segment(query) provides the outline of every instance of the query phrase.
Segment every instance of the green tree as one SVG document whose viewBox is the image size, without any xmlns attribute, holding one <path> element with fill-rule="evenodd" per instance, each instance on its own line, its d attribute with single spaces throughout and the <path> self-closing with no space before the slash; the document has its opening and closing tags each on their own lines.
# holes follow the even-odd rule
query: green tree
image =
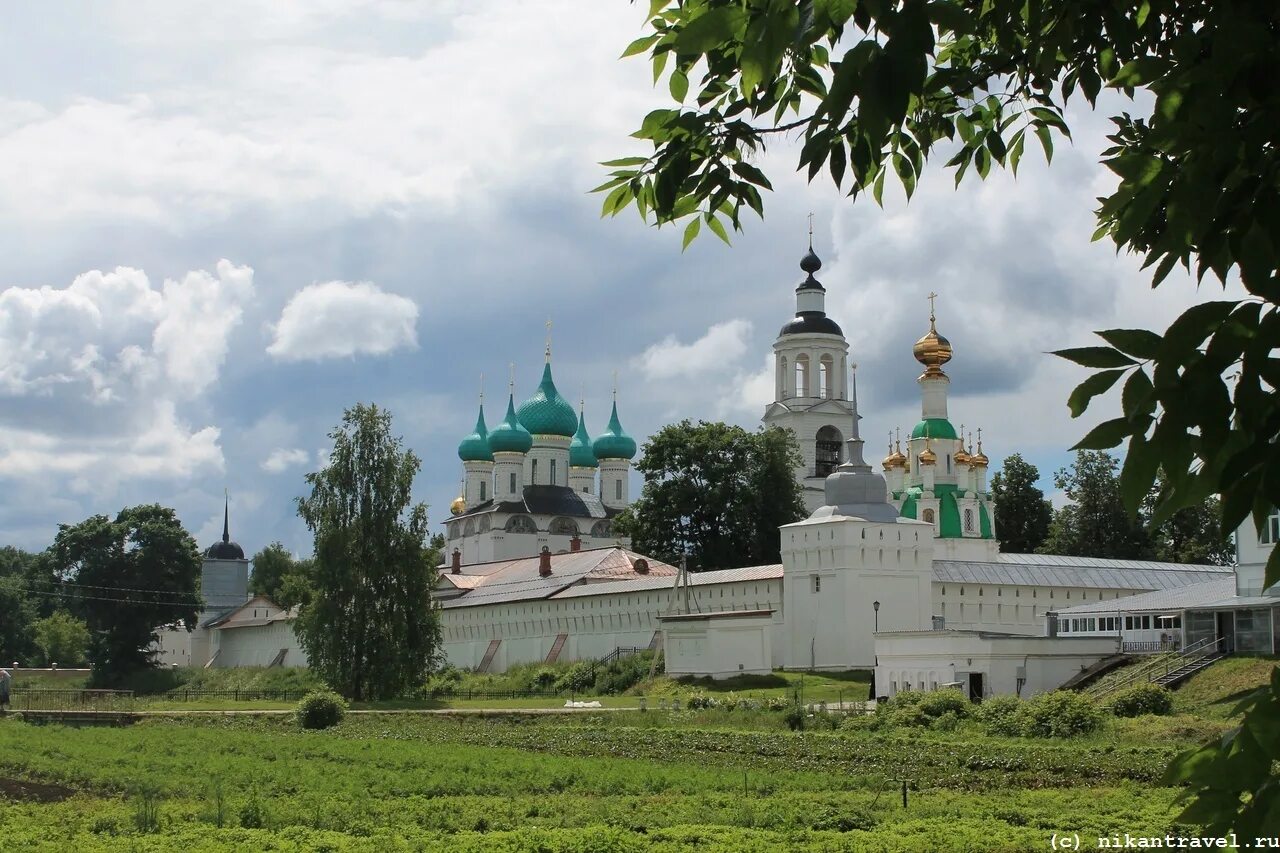
<svg viewBox="0 0 1280 853">
<path fill-rule="evenodd" d="M 310 560 L 296 560 L 279 541 L 267 545 L 252 558 L 253 570 L 249 582 L 250 592 L 255 595 L 263 595 L 286 609 L 310 599 L 310 574 L 313 567 Z"/>
<path fill-rule="evenodd" d="M 991 488 L 999 530 L 1001 551 L 1012 553 L 1034 553 L 1047 538 L 1053 513 L 1052 506 L 1036 483 L 1040 476 L 1036 466 L 1025 461 L 1020 454 L 1014 453 L 1005 458 L 1001 470 L 992 476 Z"/>
<path fill-rule="evenodd" d="M 85 623 L 65 611 L 58 611 L 33 623 L 34 644 L 39 649 L 45 665 L 57 664 L 61 666 L 72 667 L 83 665 L 90 640 L 89 631 Z"/>
<path fill-rule="evenodd" d="M 335 443 L 326 468 L 306 476 L 312 495 L 298 500 L 298 512 L 314 535 L 314 562 L 310 575 L 312 598 L 302 608 L 294 627 L 314 671 L 343 694 L 357 700 L 395 697 L 422 682 L 440 654 L 439 614 L 430 594 L 435 582 L 437 556 L 428 545 L 426 505 L 411 503 L 411 486 L 421 462 L 411 450 L 402 450 L 402 440 L 391 435 L 391 414 L 375 405 L 359 404 L 345 412 L 342 423 L 329 436 Z"/>
<path fill-rule="evenodd" d="M 1152 540 L 1156 559 L 1169 562 L 1231 566 L 1235 558 L 1235 550 L 1230 535 L 1221 527 L 1221 501 L 1215 496 L 1209 496 L 1200 504 L 1180 509 L 1160 525 L 1152 525 L 1148 532 Z M 1149 519 L 1153 517 L 1155 508 L 1162 498 L 1162 492 L 1167 486 L 1167 479 L 1161 475 L 1143 505 L 1143 517 Z"/>
<path fill-rule="evenodd" d="M 1094 105 L 1102 87 L 1149 96 L 1118 117 L 1103 162 L 1120 180 L 1097 209 L 1098 237 L 1109 236 L 1121 250 L 1142 254 L 1157 286 L 1177 264 L 1223 281 L 1236 273 L 1249 295 L 1187 309 L 1162 335 L 1136 328 L 1100 331 L 1105 345 L 1066 350 L 1058 354 L 1095 371 L 1068 399 L 1074 417 L 1123 378 L 1122 417 L 1103 422 L 1082 439 L 1077 449 L 1104 450 L 1129 442 L 1119 484 L 1125 507 L 1135 514 L 1162 468 L 1170 480 L 1149 522 L 1158 529 L 1177 512 L 1222 494 L 1222 529 L 1234 530 L 1249 517 L 1260 530 L 1271 507 L 1280 505 L 1280 456 L 1273 451 L 1280 415 L 1275 347 L 1280 340 L 1280 146 L 1280 88 L 1273 83 L 1280 60 L 1280 6 L 1266 0 L 1147 0 L 1132 4 L 1087 0 L 876 0 L 652 0 L 647 34 L 629 45 L 623 56 L 650 53 L 657 80 L 665 73 L 675 101 L 690 98 L 691 75 L 701 73 L 690 106 L 651 111 L 635 135 L 654 144 L 652 155 L 613 161 L 603 211 L 614 216 L 631 204 L 660 225 L 686 219 L 685 244 L 703 224 L 725 238 L 724 218 L 738 229 L 743 205 L 761 213 L 769 178 L 747 161 L 772 134 L 791 132 L 804 138 L 798 162 L 811 179 L 824 169 L 854 197 L 869 189 L 878 200 L 890 173 L 912 194 L 927 157 L 940 145 L 958 181 L 967 173 L 986 177 L 994 163 L 1016 170 L 1031 135 L 1051 158 L 1054 133 L 1070 135 L 1062 112 L 1073 94 Z M 1239 730 L 1176 765 L 1169 781 L 1190 784 L 1197 797 L 1183 818 L 1256 836 L 1274 824 L 1280 791 L 1269 771 L 1280 750 L 1280 674 L 1277 668 L 1272 685 L 1251 699 Z M 1280 547 L 1268 559 L 1266 584 L 1280 582 Z"/>
<path fill-rule="evenodd" d="M 1077 451 L 1076 460 L 1070 468 L 1059 470 L 1054 477 L 1055 486 L 1063 490 L 1071 503 L 1056 512 L 1040 552 L 1073 556 L 1125 559 L 1148 559 L 1152 557 L 1152 544 L 1142 521 L 1127 510 L 1121 498 L 1116 459 L 1104 451 Z"/>
<path fill-rule="evenodd" d="M 674 564 L 687 552 L 690 569 L 699 571 L 779 562 L 781 556 L 777 527 L 804 518 L 804 506 L 793 469 L 801 464 L 795 437 L 790 431 L 772 427 L 753 433 L 729 424 L 684 421 L 664 427 L 646 443 L 637 466 L 645 481 L 640 498 L 614 520 L 617 533 L 631 538 L 634 549 Z"/>
<path fill-rule="evenodd" d="M 172 509 L 152 504 L 122 509 L 114 520 L 98 514 L 76 525 L 60 525 L 51 552 L 59 576 L 67 579 L 70 591 L 64 596 L 73 614 L 84 620 L 90 633 L 89 654 L 97 679 L 110 682 L 130 672 L 154 664 L 150 647 L 158 625 L 180 623 L 193 629 L 200 602 L 197 592 L 201 563 L 200 552 Z"/>
<path fill-rule="evenodd" d="M 0 614 L 4 614 L 0 621 L 0 665 L 6 666 L 15 661 L 25 663 L 31 661 L 35 649 L 32 626 L 38 617 L 35 603 L 18 576 L 0 576 Z"/>
</svg>

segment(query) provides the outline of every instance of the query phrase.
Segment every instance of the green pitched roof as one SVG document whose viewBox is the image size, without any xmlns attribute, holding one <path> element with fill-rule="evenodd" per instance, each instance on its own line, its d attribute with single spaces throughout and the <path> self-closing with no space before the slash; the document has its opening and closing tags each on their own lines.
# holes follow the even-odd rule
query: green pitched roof
<svg viewBox="0 0 1280 853">
<path fill-rule="evenodd" d="M 580 411 L 577 430 L 570 444 L 569 453 L 569 464 L 574 467 L 584 467 L 593 468 L 598 467 L 598 461 L 592 448 L 592 443 L 585 426 L 584 414 Z"/>
<path fill-rule="evenodd" d="M 630 459 L 635 456 L 637 449 L 636 441 L 624 431 L 619 421 L 615 399 L 613 406 L 611 417 L 605 432 L 597 436 L 593 444 L 594 453 L 597 459 Z"/>
<path fill-rule="evenodd" d="M 553 380 L 550 363 L 546 362 L 542 379 L 535 394 L 520 405 L 517 413 L 521 424 L 532 434 L 553 435 L 569 437 L 574 436 L 577 426 L 577 418 L 574 414 L 571 404 L 558 393 Z"/>
<path fill-rule="evenodd" d="M 488 441 L 488 434 L 484 417 L 483 404 L 481 404 L 476 425 L 474 431 L 461 442 L 458 448 L 459 458 L 463 461 L 494 461 Z"/>
<path fill-rule="evenodd" d="M 928 418 L 922 420 L 914 427 L 911 435 L 913 439 L 923 438 L 944 439 L 954 439 L 958 438 L 957 431 L 947 418 Z"/>
<path fill-rule="evenodd" d="M 519 422 L 514 405 L 513 396 L 509 395 L 508 407 L 505 419 L 488 434 L 488 444 L 491 452 L 504 452 L 527 453 L 532 445 L 532 437 L 529 431 Z"/>
</svg>

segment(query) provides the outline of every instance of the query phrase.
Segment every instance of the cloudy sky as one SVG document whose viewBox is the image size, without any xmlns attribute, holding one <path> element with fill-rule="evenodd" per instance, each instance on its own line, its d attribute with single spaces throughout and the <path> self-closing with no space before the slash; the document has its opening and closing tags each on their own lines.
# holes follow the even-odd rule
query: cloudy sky
<svg viewBox="0 0 1280 853">
<path fill-rule="evenodd" d="M 878 459 L 884 433 L 919 417 L 911 344 L 927 328 L 927 292 L 938 291 L 939 329 L 954 342 L 952 420 L 983 429 L 993 461 L 1018 450 L 1050 474 L 1090 424 L 1068 419 L 1064 399 L 1082 375 L 1043 352 L 1089 342 L 1089 330 L 1127 324 L 1161 328 L 1189 302 L 1221 292 L 1174 277 L 1153 294 L 1134 260 L 1091 240 L 1094 201 L 1112 182 L 1096 161 L 1108 126 L 1103 116 L 1074 114 L 1075 145 L 1060 144 L 1052 170 L 1030 153 L 1016 182 L 1004 173 L 953 191 L 951 175 L 935 167 L 909 205 L 899 197 L 853 206 L 822 181 L 810 186 L 793 173 L 794 140 L 780 142 L 761 159 L 778 189 L 730 249 L 708 235 L 682 254 L 677 230 L 648 228 L 633 214 L 599 220 L 599 161 L 642 151 L 628 136 L 646 111 L 666 102 L 643 60 L 616 60 L 642 24 L 643 4 L 574 0 L 527 4 L 450 0 L 232 0 L 203 7 L 152 0 L 14 6 L 0 40 L 0 308 L 0 543 L 42 549 L 60 524 L 154 500 L 174 507 L 204 547 L 219 534 L 223 489 L 231 491 L 233 535 L 251 552 L 276 539 L 305 554 L 311 543 L 293 508 L 345 407 L 362 400 L 390 407 L 397 430 L 424 461 L 415 491 L 439 523 L 458 487 L 457 442 L 472 426 L 482 373 L 494 423 L 514 361 L 518 398 L 534 390 L 548 318 L 554 321 L 555 376 L 566 397 L 585 395 L 589 429 L 603 428 L 614 370 L 624 425 L 639 438 L 685 416 L 755 425 L 772 392 L 770 343 L 791 312 L 810 210 L 831 314 L 845 327 L 858 368 L 864 431 Z"/>
</svg>

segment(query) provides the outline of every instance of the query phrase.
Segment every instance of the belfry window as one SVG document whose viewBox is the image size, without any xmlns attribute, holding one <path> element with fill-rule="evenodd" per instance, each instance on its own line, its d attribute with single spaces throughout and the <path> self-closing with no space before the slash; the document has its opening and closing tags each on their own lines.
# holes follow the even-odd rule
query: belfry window
<svg viewBox="0 0 1280 853">
<path fill-rule="evenodd" d="M 822 355 L 819 360 L 819 391 L 818 396 L 824 399 L 829 399 L 834 397 L 833 388 L 833 361 L 831 355 Z"/>
<path fill-rule="evenodd" d="M 814 477 L 825 477 L 830 475 L 841 462 L 841 449 L 843 441 L 840 431 L 834 427 L 827 425 L 818 430 L 815 441 L 815 464 Z"/>
<path fill-rule="evenodd" d="M 797 397 L 805 397 L 810 396 L 810 363 L 807 355 L 802 354 L 796 357 L 795 366 L 795 380 L 796 388 L 795 393 Z"/>
</svg>

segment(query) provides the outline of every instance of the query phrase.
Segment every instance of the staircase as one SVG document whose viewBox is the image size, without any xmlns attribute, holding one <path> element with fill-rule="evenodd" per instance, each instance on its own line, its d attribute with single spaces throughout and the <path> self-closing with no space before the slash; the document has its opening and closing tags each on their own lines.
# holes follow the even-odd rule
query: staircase
<svg viewBox="0 0 1280 853">
<path fill-rule="evenodd" d="M 490 641 L 481 662 L 476 671 L 478 673 L 486 673 L 491 665 L 501 643 L 501 639 L 494 639 Z"/>
<path fill-rule="evenodd" d="M 1173 688 L 1193 675 L 1205 669 L 1226 656 L 1226 652 L 1218 652 L 1188 663 L 1179 668 L 1158 676 L 1151 682 L 1168 688 Z"/>
<path fill-rule="evenodd" d="M 1224 638 L 1202 640 L 1187 647 L 1178 652 L 1162 655 L 1133 669 L 1125 678 L 1110 682 L 1099 682 L 1081 691 L 1095 701 L 1100 701 L 1120 690 L 1140 684 L 1153 683 L 1168 687 L 1172 687 L 1227 655 Z"/>
<path fill-rule="evenodd" d="M 282 666 L 288 651 L 288 648 L 282 648 L 275 656 L 268 665 L 268 668 Z"/>
<path fill-rule="evenodd" d="M 567 641 L 569 635 L 566 633 L 559 633 L 556 637 L 550 650 L 545 658 L 544 663 L 549 664 L 556 663 Z"/>
</svg>

